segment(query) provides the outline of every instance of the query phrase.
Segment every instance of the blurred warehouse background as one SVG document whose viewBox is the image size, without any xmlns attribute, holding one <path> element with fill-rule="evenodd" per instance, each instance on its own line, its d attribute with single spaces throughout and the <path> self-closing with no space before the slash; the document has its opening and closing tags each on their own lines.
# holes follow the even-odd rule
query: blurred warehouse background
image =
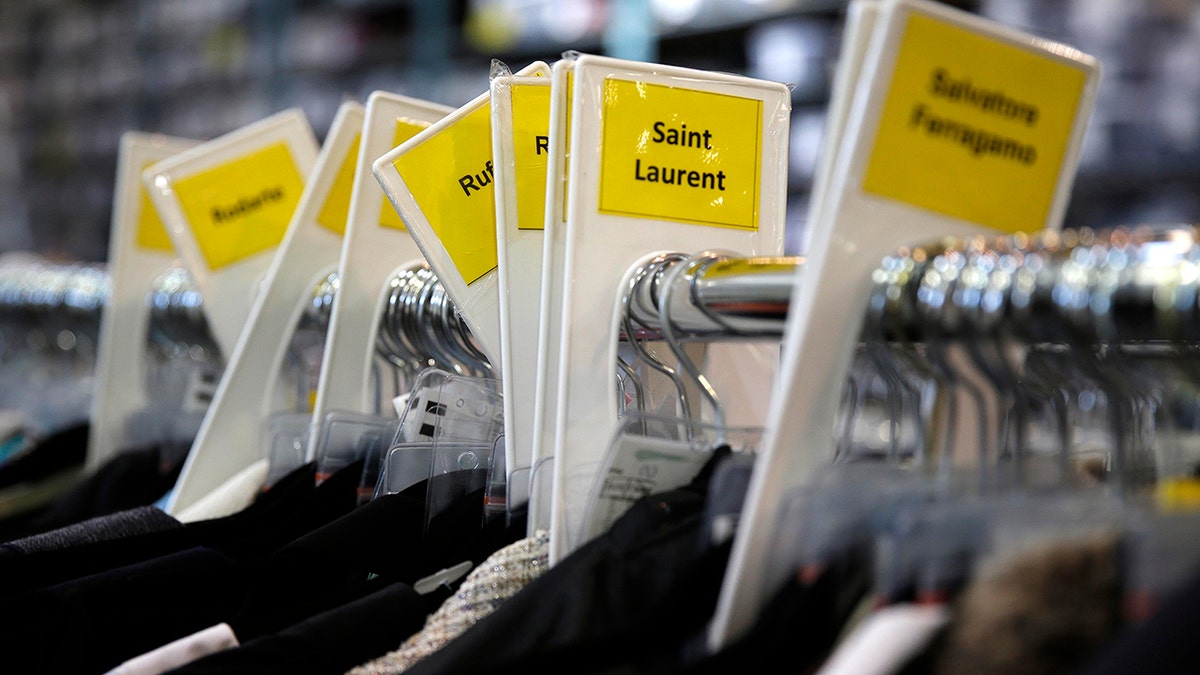
<svg viewBox="0 0 1200 675">
<path fill-rule="evenodd" d="M 490 59 L 499 58 L 515 69 L 536 58 L 552 61 L 571 50 L 746 74 L 792 84 L 794 103 L 791 134 L 789 247 L 802 250 L 806 196 L 820 145 L 831 76 L 836 63 L 845 2 L 821 0 L 0 0 L 0 251 L 34 251 L 52 259 L 102 261 L 106 255 L 118 139 L 128 129 L 206 140 L 285 108 L 302 107 L 320 138 L 344 97 L 364 100 L 378 88 L 458 106 L 486 90 Z M 1194 220 L 1200 212 L 1200 5 L 1191 0 L 966 0 L 952 4 L 1028 31 L 1068 43 L 1100 58 L 1104 70 L 1099 100 L 1067 218 L 1068 227 Z"/>
</svg>

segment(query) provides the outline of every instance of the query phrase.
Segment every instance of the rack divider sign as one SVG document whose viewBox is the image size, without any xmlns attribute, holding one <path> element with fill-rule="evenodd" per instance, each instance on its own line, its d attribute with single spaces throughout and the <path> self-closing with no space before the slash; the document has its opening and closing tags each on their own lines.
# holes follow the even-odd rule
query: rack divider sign
<svg viewBox="0 0 1200 675">
<path fill-rule="evenodd" d="M 773 397 L 762 451 L 756 463 L 742 519 L 710 634 L 710 647 L 720 648 L 744 633 L 781 579 L 771 577 L 771 570 L 786 570 L 786 562 L 767 568 L 783 504 L 794 489 L 804 486 L 818 469 L 833 461 L 834 440 L 831 425 L 861 327 L 873 271 L 882 258 L 902 246 L 918 245 L 950 236 L 1060 228 L 1099 77 L 1099 66 L 1093 58 L 1070 47 L 1016 31 L 973 14 L 927 0 L 857 0 L 849 9 L 871 29 L 848 32 L 837 79 L 849 101 L 835 99 L 831 115 L 845 113 L 845 124 L 826 146 L 837 153 L 822 164 L 829 167 L 828 183 L 809 205 L 810 238 L 805 265 L 794 290 L 785 333 L 780 387 Z M 973 423 L 965 417 L 957 427 L 966 430 Z"/>
<path fill-rule="evenodd" d="M 138 185 L 139 205 L 137 210 L 136 241 L 137 246 L 142 249 L 158 252 L 174 256 L 175 251 L 174 246 L 167 231 L 166 227 L 154 206 L 147 187 L 139 181 Z M 140 170 L 143 171 L 155 163 L 154 161 L 146 161 Z"/>
<path fill-rule="evenodd" d="M 397 147 L 429 127 L 431 123 L 425 121 L 406 118 L 397 118 L 396 125 L 393 137 L 392 148 Z M 399 214 L 385 196 L 381 201 L 380 225 L 401 230 L 407 230 Z"/>
<path fill-rule="evenodd" d="M 317 141 L 302 110 L 290 108 L 152 165 L 141 175 L 174 246 L 184 261 L 204 300 L 203 309 L 224 356 L 232 353 L 261 282 L 292 221 L 318 150 Z"/>
<path fill-rule="evenodd" d="M 558 345 L 543 348 L 556 360 L 544 364 L 554 401 L 543 401 L 542 416 L 553 415 L 553 430 L 543 430 L 538 456 L 554 456 L 550 561 L 553 566 L 578 545 L 589 492 L 620 420 L 611 384 L 618 354 L 621 295 L 631 268 L 664 251 L 728 250 L 749 256 L 783 253 L 787 138 L 792 104 L 784 84 L 726 74 L 583 55 L 572 66 L 570 154 L 565 232 L 546 235 L 561 240 L 562 263 L 546 262 L 561 267 L 562 290 L 542 311 L 560 317 L 561 329 L 541 334 Z M 749 377 L 760 383 L 772 379 L 774 368 L 746 353 L 762 346 L 742 344 L 736 349 L 707 351 L 704 367 L 707 376 Z"/>
<path fill-rule="evenodd" d="M 1088 73 L 1079 68 L 926 15 L 914 14 L 907 21 L 877 135 L 863 181 L 863 191 L 1011 233 L 1036 228 L 1047 222 Z"/>
<path fill-rule="evenodd" d="M 490 89 L 374 161 L 371 170 L 470 330 L 490 365 L 499 365 L 501 349 L 498 274 L 497 219 L 494 194 L 496 168 L 493 160 Z M 549 73 L 549 65 L 537 60 L 514 74 L 525 76 Z"/>
<path fill-rule="evenodd" d="M 344 180 L 345 167 L 354 163 L 363 125 L 364 107 L 350 100 L 342 103 L 304 185 L 286 233 L 273 256 L 235 346 L 226 356 L 227 365 L 193 443 L 188 464 L 178 483 L 168 508 L 177 513 L 238 471 L 254 463 L 271 444 L 271 420 L 280 415 L 305 415 L 315 391 L 295 392 L 296 382 L 306 387 L 306 372 L 293 382 L 288 376 L 289 348 L 306 307 L 311 307 L 314 288 L 336 268 L 344 228 L 332 227 L 349 212 L 338 205 L 348 203 L 351 183 Z M 294 466 L 272 455 L 270 479 Z M 281 391 L 294 392 L 287 396 L 278 396 Z"/>
<path fill-rule="evenodd" d="M 543 84 L 512 84 L 510 88 L 512 115 L 512 133 L 514 137 L 513 160 L 515 175 L 515 190 L 518 230 L 543 230 L 545 226 L 546 187 L 549 147 L 550 87 Z"/>
<path fill-rule="evenodd" d="M 431 135 L 394 160 L 395 168 L 426 215 L 433 230 L 466 283 L 472 284 L 497 267 L 494 202 L 492 196 L 494 171 L 491 142 L 490 104 L 484 103 L 440 132 Z"/>
<path fill-rule="evenodd" d="M 367 99 L 361 133 L 349 170 L 350 190 L 346 205 L 345 230 L 336 265 L 338 287 L 332 308 L 312 414 L 309 449 L 312 460 L 322 436 L 321 430 L 333 413 L 370 414 L 390 414 L 391 406 L 380 398 L 381 390 L 372 377 L 375 365 L 375 347 L 389 283 L 397 271 L 421 259 L 422 255 L 415 241 L 403 227 L 390 227 L 380 208 L 391 208 L 369 168 L 376 158 L 394 148 L 397 138 L 407 139 L 451 111 L 447 106 L 384 91 L 374 91 Z"/>
<path fill-rule="evenodd" d="M 762 101 L 728 94 L 610 78 L 604 83 L 604 121 L 599 202 L 600 212 L 616 215 L 663 219 L 757 230 L 760 180 Z"/>
<path fill-rule="evenodd" d="M 280 141 L 200 173 L 177 180 L 174 189 L 197 242 L 207 261 L 209 269 L 215 270 L 267 249 L 277 246 L 283 238 L 304 188 L 304 177 L 296 164 L 286 143 Z"/>
<path fill-rule="evenodd" d="M 352 140 L 338 168 L 331 187 L 316 217 L 317 224 L 340 236 L 344 235 L 348 216 L 362 132 L 358 131 Z"/>
</svg>

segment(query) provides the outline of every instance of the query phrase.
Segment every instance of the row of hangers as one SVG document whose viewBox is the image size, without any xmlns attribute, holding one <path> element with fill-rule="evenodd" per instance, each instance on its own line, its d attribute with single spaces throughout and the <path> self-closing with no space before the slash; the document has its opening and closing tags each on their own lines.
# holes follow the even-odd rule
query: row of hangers
<svg viewBox="0 0 1200 675">
<path fill-rule="evenodd" d="M 72 262 L 62 263 L 22 254 L 8 254 L 0 263 L 0 365 L 0 408 L 19 413 L 24 428 L 30 437 L 46 435 L 86 419 L 91 390 L 90 376 L 95 362 L 100 315 L 108 298 L 109 283 L 102 265 Z"/>
<path fill-rule="evenodd" d="M 953 389 L 966 394 L 943 402 L 973 410 L 982 458 L 1019 462 L 1051 440 L 1059 454 L 1078 448 L 1079 418 L 1107 404 L 1110 428 L 1090 431 L 1109 435 L 1114 453 L 1103 462 L 1115 487 L 1142 485 L 1170 467 L 1171 475 L 1187 475 L 1195 462 L 1183 444 L 1197 405 L 1190 388 L 1200 383 L 1193 368 L 1197 287 L 1194 227 L 1182 225 L 952 239 L 896 252 L 877 268 L 856 364 L 847 382 L 839 455 L 851 456 L 866 445 L 855 441 L 855 416 L 868 416 L 872 398 L 890 405 L 887 456 L 921 458 L 947 455 L 946 444 L 963 433 L 932 429 L 930 393 Z M 679 414 L 692 417 L 690 391 L 699 391 L 721 427 L 719 396 L 682 345 L 716 340 L 781 339 L 794 277 L 803 265 L 802 257 L 744 258 L 728 253 L 660 254 L 636 270 L 621 297 L 624 314 L 620 338 L 635 358 L 617 363 L 615 382 L 644 391 L 643 369 L 666 377 L 677 394 Z M 487 379 L 493 370 L 428 265 L 414 265 L 399 271 L 389 283 L 376 348 L 397 388 L 410 390 L 424 369 L 433 367 L 458 376 Z M 25 328 L 24 344 L 55 345 L 60 352 L 83 353 L 105 299 L 106 277 L 100 265 L 54 265 L 41 261 L 20 261 L 0 266 L 0 309 L 5 315 L 7 359 L 14 359 L 22 344 L 12 331 Z M 163 363 L 181 358 L 219 364 L 220 355 L 205 324 L 199 294 L 179 267 L 159 277 L 147 299 L 152 308 L 146 349 Z M 296 332 L 322 336 L 337 287 L 335 273 L 315 287 L 311 304 Z M 671 347 L 673 363 L 644 348 L 653 341 Z M 967 410 L 943 416 L 944 424 L 965 419 Z M 631 396 L 629 401 L 645 414 L 645 397 Z M 1164 438 L 1176 438 L 1169 452 L 1161 446 Z"/>
<path fill-rule="evenodd" d="M 846 380 L 839 417 L 830 430 L 840 439 L 826 475 L 789 497 L 804 518 L 781 517 L 772 565 L 810 569 L 844 547 L 893 544 L 876 573 L 876 593 L 892 602 L 918 592 L 937 597 L 962 586 L 976 560 L 1004 539 L 987 536 L 999 528 L 1034 538 L 1105 527 L 1139 534 L 1131 550 L 1130 591 L 1154 599 L 1168 592 L 1200 558 L 1190 536 L 1191 510 L 1154 510 L 1153 505 L 1189 506 L 1183 486 L 1196 475 L 1200 382 L 1194 362 L 1200 327 L 1200 232 L 1190 224 L 955 238 L 903 248 L 882 260 L 875 271 L 856 357 Z M 751 462 L 763 430 L 731 428 L 721 417 L 721 394 L 700 367 L 704 347 L 717 342 L 785 340 L 784 321 L 797 279 L 803 280 L 803 257 L 746 258 L 727 252 L 657 254 L 634 270 L 620 297 L 622 357 L 613 369 L 623 424 L 616 437 L 687 439 L 698 452 L 731 442 Z M 429 267 L 416 265 L 400 270 L 389 284 L 376 350 L 400 389 L 443 392 L 474 403 L 459 418 L 429 408 L 430 396 L 410 402 L 405 415 L 367 435 L 362 420 L 332 419 L 347 423 L 349 453 L 319 453 L 326 473 L 361 456 L 370 460 L 361 488 L 363 499 L 402 489 L 433 472 L 474 467 L 492 492 L 490 518 L 504 512 L 502 406 L 497 380 Z M 104 304 L 105 274 L 100 266 L 52 266 L 0 265 L 0 308 L 9 337 L 19 316 L 55 315 L 58 326 L 81 330 Z M 202 299 L 177 271 L 160 279 L 146 299 L 155 309 L 146 347 L 163 358 L 218 359 L 198 309 Z M 296 331 L 322 335 L 338 288 L 335 274 L 319 283 Z M 664 382 L 672 395 L 656 405 L 648 392 Z M 580 539 L 596 533 L 593 522 L 578 529 Z M 448 504 L 455 496 L 447 493 L 430 504 Z M 903 513 L 907 529 L 894 529 Z"/>
</svg>

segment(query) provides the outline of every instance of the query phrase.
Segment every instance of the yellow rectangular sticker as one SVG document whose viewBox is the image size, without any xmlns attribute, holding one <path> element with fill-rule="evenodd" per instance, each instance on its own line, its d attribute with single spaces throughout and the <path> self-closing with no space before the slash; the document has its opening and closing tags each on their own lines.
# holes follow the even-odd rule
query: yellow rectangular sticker
<svg viewBox="0 0 1200 675">
<path fill-rule="evenodd" d="M 609 78 L 604 82 L 599 210 L 603 213 L 754 230 L 758 228 L 758 205 L 760 200 L 762 101 L 719 93 Z"/>
<path fill-rule="evenodd" d="M 863 180 L 863 191 L 1006 232 L 1031 231 L 1046 227 L 1086 81 L 1085 71 L 1036 52 L 920 13 L 912 13 L 907 20 L 874 145 Z"/>
<path fill-rule="evenodd" d="M 392 148 L 397 147 L 430 126 L 429 122 L 414 120 L 407 118 L 398 118 L 394 132 Z M 380 226 L 407 231 L 399 215 L 385 195 L 381 205 Z"/>
<path fill-rule="evenodd" d="M 304 186 L 304 180 L 286 143 L 281 141 L 199 173 L 176 181 L 173 188 L 209 268 L 215 270 L 278 245 L 284 236 Z"/>
<path fill-rule="evenodd" d="M 173 253 L 175 249 L 164 224 L 152 202 L 148 191 L 144 183 L 138 181 L 139 202 L 137 214 L 136 241 L 137 246 L 144 249 L 163 252 Z M 156 162 L 150 161 L 145 163 L 141 169 L 145 170 Z"/>
<path fill-rule="evenodd" d="M 550 87 L 542 85 L 526 85 L 516 84 L 511 87 L 516 193 L 518 228 L 524 230 L 544 230 L 549 130 Z"/>
<path fill-rule="evenodd" d="M 395 161 L 394 165 L 426 217 L 442 245 L 467 284 L 473 283 L 497 267 L 497 240 L 493 182 L 494 172 L 491 150 L 490 104 L 484 104 L 417 145 Z"/>
<path fill-rule="evenodd" d="M 361 132 L 355 137 L 338 169 L 337 173 L 316 219 L 320 225 L 340 236 L 344 236 L 358 160 Z"/>
</svg>

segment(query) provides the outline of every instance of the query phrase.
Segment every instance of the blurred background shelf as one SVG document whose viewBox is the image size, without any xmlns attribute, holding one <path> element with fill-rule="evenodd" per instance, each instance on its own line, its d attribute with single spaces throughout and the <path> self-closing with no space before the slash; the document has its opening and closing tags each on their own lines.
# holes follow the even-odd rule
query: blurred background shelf
<svg viewBox="0 0 1200 675">
<path fill-rule="evenodd" d="M 102 261 L 106 256 L 117 146 L 121 133 L 133 129 L 207 140 L 289 106 L 303 108 L 321 138 L 341 101 L 384 89 L 458 106 L 486 90 L 490 61 L 496 57 L 515 69 L 535 59 L 551 61 L 572 50 L 746 74 L 792 84 L 793 102 L 789 178 L 789 248 L 802 249 L 806 198 L 821 141 L 830 78 L 836 64 L 845 2 L 828 0 L 194 0 L 35 0 L 0 2 L 0 251 L 34 251 L 59 260 Z M 1100 58 L 1104 70 L 1099 100 L 1067 218 L 1067 226 L 1103 226 L 1135 222 L 1197 220 L 1200 199 L 1200 4 L 1176 0 L 967 0 L 949 3 L 1040 35 L 1072 44 Z"/>
</svg>

